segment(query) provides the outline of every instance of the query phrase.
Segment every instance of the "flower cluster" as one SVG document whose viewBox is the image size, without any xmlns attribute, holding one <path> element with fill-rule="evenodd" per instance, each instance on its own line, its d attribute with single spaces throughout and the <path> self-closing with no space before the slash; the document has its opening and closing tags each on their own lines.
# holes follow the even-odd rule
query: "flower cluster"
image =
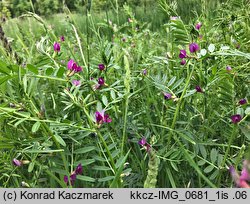
<svg viewBox="0 0 250 204">
<path fill-rule="evenodd" d="M 95 114 L 96 123 L 99 125 L 103 124 L 104 123 L 108 123 L 112 122 L 112 120 L 109 116 L 108 114 L 105 114 L 105 110 L 101 110 L 103 111 L 98 112 L 100 111 L 96 111 Z"/>
<path fill-rule="evenodd" d="M 250 162 L 246 160 L 243 163 L 243 168 L 241 172 L 241 175 L 238 174 L 238 173 L 233 166 L 230 166 L 229 171 L 234 181 L 237 186 L 237 187 L 246 188 L 250 188 L 250 185 L 246 182 L 249 182 L 250 180 L 250 176 L 249 172 Z"/>
<path fill-rule="evenodd" d="M 67 64 L 68 71 L 69 70 L 74 72 L 75 73 L 83 71 L 82 70 L 81 66 L 78 66 L 76 62 L 72 59 L 70 59 Z"/>
<path fill-rule="evenodd" d="M 181 63 L 179 64 L 184 65 L 186 64 L 186 62 L 185 58 L 191 57 L 189 56 L 188 56 L 186 51 L 187 50 L 183 49 L 181 51 L 180 49 L 179 58 L 181 59 Z M 200 48 L 198 44 L 196 43 L 192 43 L 189 45 L 189 49 L 190 53 L 194 53 L 198 51 Z"/>
<path fill-rule="evenodd" d="M 69 185 L 69 181 L 70 181 L 70 185 L 74 185 L 75 179 L 76 181 L 77 175 L 78 175 L 82 174 L 83 170 L 81 163 L 80 165 L 79 163 L 75 170 L 71 173 L 70 178 L 69 177 L 65 175 L 64 178 L 64 182 L 68 185 Z"/>
</svg>

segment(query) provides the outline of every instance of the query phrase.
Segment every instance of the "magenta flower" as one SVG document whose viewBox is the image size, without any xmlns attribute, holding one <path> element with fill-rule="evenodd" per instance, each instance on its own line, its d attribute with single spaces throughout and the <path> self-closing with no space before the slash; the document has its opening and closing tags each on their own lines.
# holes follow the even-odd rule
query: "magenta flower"
<svg viewBox="0 0 250 204">
<path fill-rule="evenodd" d="M 247 101 L 244 97 L 243 99 L 240 99 L 239 102 L 240 105 L 243 105 L 247 103 Z"/>
<path fill-rule="evenodd" d="M 21 166 L 22 165 L 22 161 L 18 160 L 15 158 L 12 160 L 13 165 L 17 166 Z"/>
<path fill-rule="evenodd" d="M 187 57 L 186 50 L 180 50 L 179 58 L 181 58 L 182 59 Z"/>
<path fill-rule="evenodd" d="M 200 29 L 202 25 L 202 23 L 200 22 L 196 24 L 195 27 L 197 30 L 201 30 Z"/>
<path fill-rule="evenodd" d="M 61 40 L 62 42 L 65 41 L 65 37 L 63 36 L 61 36 L 60 38 L 60 42 Z"/>
<path fill-rule="evenodd" d="M 197 92 L 202 93 L 203 93 L 203 91 L 201 87 L 197 85 L 195 88 Z"/>
<path fill-rule="evenodd" d="M 70 59 L 67 64 L 68 71 L 69 70 L 74 70 L 77 66 L 77 65 L 74 61 L 73 59 Z"/>
<path fill-rule="evenodd" d="M 101 86 L 105 84 L 105 81 L 103 77 L 99 77 L 101 78 L 98 78 L 98 84 Z"/>
<path fill-rule="evenodd" d="M 232 116 L 231 117 L 232 123 L 236 124 L 236 123 L 240 122 L 242 118 L 240 114 L 236 114 Z"/>
<path fill-rule="evenodd" d="M 83 170 L 83 168 L 81 164 L 77 164 L 79 165 L 77 166 L 75 171 L 76 175 L 81 174 L 82 174 Z"/>
<path fill-rule="evenodd" d="M 77 65 L 77 63 L 72 59 L 70 59 L 67 64 L 68 71 L 69 70 L 76 72 L 74 73 L 81 72 L 82 71 L 82 67 Z"/>
<path fill-rule="evenodd" d="M 142 72 L 143 75 L 147 75 L 147 69 L 144 69 Z"/>
<path fill-rule="evenodd" d="M 105 69 L 105 65 L 103 64 L 99 64 L 98 67 L 100 71 L 103 71 Z"/>
<path fill-rule="evenodd" d="M 198 44 L 196 43 L 192 43 L 189 45 L 189 49 L 191 53 L 192 53 L 196 52 L 200 49 Z"/>
<path fill-rule="evenodd" d="M 240 176 L 238 172 L 237 172 L 233 166 L 230 166 L 229 171 L 234 181 L 237 186 L 237 187 L 246 188 L 250 188 L 250 185 L 246 182 L 250 181 L 250 175 L 248 171 L 247 164 L 248 166 L 248 162 L 246 159 L 243 163 L 243 168 L 241 172 L 241 174 Z"/>
<path fill-rule="evenodd" d="M 168 100 L 172 98 L 172 94 L 170 93 L 164 93 L 164 97 L 167 101 Z"/>
<path fill-rule="evenodd" d="M 71 185 L 73 185 L 77 177 L 77 175 L 82 174 L 83 170 L 81 163 L 80 165 L 79 163 L 75 170 L 71 173 L 70 177 L 70 181 Z M 67 185 L 69 184 L 69 180 L 68 176 L 65 175 L 64 177 L 64 181 Z"/>
<path fill-rule="evenodd" d="M 184 59 L 182 59 L 180 63 L 181 65 L 185 65 L 186 64 L 186 60 Z"/>
<path fill-rule="evenodd" d="M 230 72 L 232 69 L 230 66 L 226 66 L 226 70 Z"/>
<path fill-rule="evenodd" d="M 54 45 L 54 51 L 56 52 L 60 52 L 60 44 L 57 42 L 55 42 Z"/>
<path fill-rule="evenodd" d="M 64 177 L 64 181 L 67 185 L 68 183 L 68 176 L 65 175 Z"/>
<path fill-rule="evenodd" d="M 96 122 L 98 125 L 104 123 L 111 123 L 112 121 L 112 120 L 109 116 L 108 114 L 105 114 L 105 110 L 103 110 L 99 112 L 97 110 L 95 113 Z"/>
<path fill-rule="evenodd" d="M 147 149 L 145 150 L 148 152 L 149 152 L 151 148 L 151 145 L 147 143 L 146 139 L 147 138 L 143 137 L 138 141 L 138 144 Z"/>
<path fill-rule="evenodd" d="M 74 68 L 74 72 L 77 72 L 75 73 L 80 72 L 82 71 L 82 67 L 80 66 L 76 66 L 78 67 Z"/>
<path fill-rule="evenodd" d="M 76 174 L 74 173 L 73 172 L 70 176 L 70 184 L 73 185 L 74 185 L 74 183 L 76 179 Z M 68 176 L 65 175 L 64 177 L 64 181 L 68 186 L 69 184 L 69 180 Z"/>
<path fill-rule="evenodd" d="M 73 80 L 72 83 L 74 86 L 78 86 L 82 84 L 81 83 L 80 80 Z"/>
</svg>

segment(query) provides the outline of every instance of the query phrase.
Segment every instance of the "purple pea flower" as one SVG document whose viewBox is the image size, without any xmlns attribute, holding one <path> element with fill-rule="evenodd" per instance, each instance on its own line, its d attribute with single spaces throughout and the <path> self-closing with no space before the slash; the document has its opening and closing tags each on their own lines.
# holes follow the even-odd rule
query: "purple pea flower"
<svg viewBox="0 0 250 204">
<path fill-rule="evenodd" d="M 231 118 L 232 123 L 236 124 L 236 123 L 240 122 L 242 118 L 240 114 L 234 114 L 236 115 L 232 115 Z"/>
<path fill-rule="evenodd" d="M 75 171 L 76 175 L 81 174 L 82 174 L 83 170 L 83 168 L 81 164 L 77 164 L 79 165 L 77 166 Z"/>
<path fill-rule="evenodd" d="M 182 59 L 187 57 L 186 50 L 180 50 L 179 58 L 181 58 Z"/>
<path fill-rule="evenodd" d="M 142 139 L 138 141 L 138 144 L 142 146 L 146 145 L 147 142 L 145 137 L 142 137 Z"/>
<path fill-rule="evenodd" d="M 191 53 L 192 53 L 196 52 L 200 49 L 198 44 L 196 43 L 192 43 L 189 45 L 189 49 Z"/>
<path fill-rule="evenodd" d="M 67 185 L 68 183 L 68 176 L 65 175 L 64 177 L 64 181 Z"/>
<path fill-rule="evenodd" d="M 202 23 L 200 22 L 196 24 L 195 27 L 197 30 L 201 30 L 200 29 L 202 25 Z"/>
<path fill-rule="evenodd" d="M 82 67 L 81 66 L 77 66 L 74 68 L 74 72 L 77 72 L 75 73 L 80 72 L 82 71 Z"/>
<path fill-rule="evenodd" d="M 143 75 L 147 75 L 147 69 L 144 69 L 142 72 Z"/>
<path fill-rule="evenodd" d="M 103 64 L 99 64 L 98 67 L 100 71 L 103 71 L 105 69 L 105 65 Z"/>
<path fill-rule="evenodd" d="M 151 145 L 147 143 L 146 139 L 147 138 L 143 137 L 138 141 L 138 144 L 147 149 L 145 150 L 148 152 L 149 152 L 151 148 Z"/>
<path fill-rule="evenodd" d="M 77 66 L 77 65 L 73 59 L 70 59 L 67 64 L 68 71 L 69 70 L 74 70 Z"/>
<path fill-rule="evenodd" d="M 57 42 L 55 42 L 54 45 L 54 51 L 56 52 L 60 52 L 60 44 Z"/>
<path fill-rule="evenodd" d="M 185 65 L 186 64 L 186 60 L 184 59 L 182 59 L 180 63 L 181 65 Z"/>
<path fill-rule="evenodd" d="M 72 83 L 74 86 L 78 86 L 82 84 L 81 83 L 80 80 L 73 80 Z"/>
<path fill-rule="evenodd" d="M 60 38 L 60 42 L 61 40 L 62 42 L 65 41 L 65 37 L 63 36 L 61 36 Z"/>
<path fill-rule="evenodd" d="M 71 173 L 70 177 L 70 181 L 71 185 L 73 185 L 77 177 L 77 175 L 82 174 L 83 170 L 81 163 L 79 164 L 78 165 L 75 170 Z M 64 181 L 67 185 L 69 184 L 69 180 L 68 176 L 65 175 L 64 177 Z"/>
<path fill-rule="evenodd" d="M 17 166 L 21 166 L 22 165 L 22 161 L 18 160 L 15 158 L 12 160 L 13 165 Z"/>
<path fill-rule="evenodd" d="M 72 59 L 70 59 L 67 64 L 68 71 L 69 70 L 76 72 L 74 73 L 81 72 L 82 71 L 82 67 L 77 65 L 77 63 Z"/>
<path fill-rule="evenodd" d="M 197 85 L 195 88 L 197 92 L 202 93 L 203 93 L 203 91 L 201 87 Z"/>
<path fill-rule="evenodd" d="M 97 110 L 95 113 L 96 122 L 98 125 L 104 123 L 108 123 L 112 122 L 112 120 L 109 116 L 108 114 L 105 114 L 105 110 L 103 110 L 99 112 Z"/>
<path fill-rule="evenodd" d="M 237 172 L 233 166 L 230 166 L 229 171 L 234 181 L 237 186 L 237 187 L 246 188 L 250 188 L 250 185 L 246 182 L 249 181 L 250 181 L 250 175 L 248 171 L 247 164 L 248 166 L 248 162 L 246 159 L 243 163 L 243 168 L 241 172 L 241 174 L 240 176 L 238 172 Z"/>
<path fill-rule="evenodd" d="M 172 98 L 172 94 L 170 93 L 164 93 L 164 99 L 168 100 Z"/>
<path fill-rule="evenodd" d="M 239 102 L 240 105 L 243 105 L 247 103 L 247 101 L 244 97 L 243 99 L 240 99 Z"/>
<path fill-rule="evenodd" d="M 229 72 L 233 69 L 229 66 L 226 66 L 226 70 Z"/>
<path fill-rule="evenodd" d="M 103 77 L 99 77 L 101 78 L 98 78 L 98 84 L 101 86 L 105 84 L 105 81 Z"/>
</svg>

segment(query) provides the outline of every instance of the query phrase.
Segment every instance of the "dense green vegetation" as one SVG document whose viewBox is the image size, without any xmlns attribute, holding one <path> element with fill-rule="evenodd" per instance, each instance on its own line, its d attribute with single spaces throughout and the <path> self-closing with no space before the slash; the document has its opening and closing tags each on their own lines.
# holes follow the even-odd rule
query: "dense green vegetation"
<svg viewBox="0 0 250 204">
<path fill-rule="evenodd" d="M 87 6 L 87 1 L 68 1 L 52 0 L 36 1 L 1 1 L 0 52 L 0 187 L 7 187 L 199 187 L 249 187 L 249 183 L 250 104 L 250 73 L 249 69 L 250 55 L 250 45 L 249 0 L 207 1 L 203 0 L 179 1 L 162 0 L 156 1 L 111 1 L 91 1 L 91 6 Z M 237 174 L 242 170 L 242 176 Z"/>
</svg>

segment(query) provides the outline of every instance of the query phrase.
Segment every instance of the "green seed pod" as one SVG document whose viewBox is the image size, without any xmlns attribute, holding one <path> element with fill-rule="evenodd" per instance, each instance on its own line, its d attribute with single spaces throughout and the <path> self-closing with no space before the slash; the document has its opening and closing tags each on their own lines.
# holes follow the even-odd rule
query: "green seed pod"
<svg viewBox="0 0 250 204">
<path fill-rule="evenodd" d="M 157 181 L 158 169 L 160 163 L 160 159 L 158 158 L 155 150 L 151 147 L 150 151 L 148 152 L 149 156 L 148 170 L 148 174 L 146 179 L 144 183 L 144 188 L 155 188 L 156 186 Z"/>
</svg>

